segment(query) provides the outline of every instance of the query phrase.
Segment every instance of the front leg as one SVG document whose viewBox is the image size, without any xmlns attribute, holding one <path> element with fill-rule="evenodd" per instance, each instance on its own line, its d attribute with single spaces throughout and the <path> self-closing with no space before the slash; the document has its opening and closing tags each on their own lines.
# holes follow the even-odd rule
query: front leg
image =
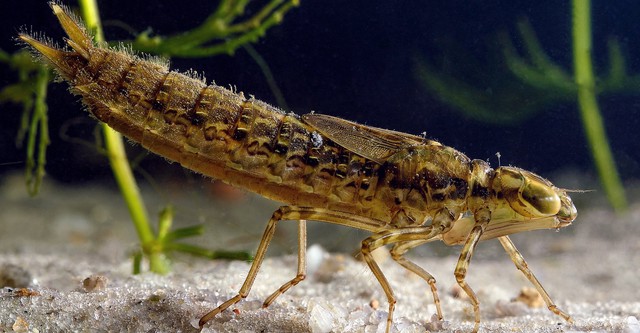
<svg viewBox="0 0 640 333">
<path fill-rule="evenodd" d="M 522 256 L 508 236 L 503 236 L 498 238 L 506 252 L 508 253 L 511 259 L 517 267 L 534 286 L 545 302 L 550 311 L 566 320 L 567 322 L 572 323 L 573 321 L 569 315 L 557 307 L 550 297 L 549 295 L 530 269 Z"/>
</svg>

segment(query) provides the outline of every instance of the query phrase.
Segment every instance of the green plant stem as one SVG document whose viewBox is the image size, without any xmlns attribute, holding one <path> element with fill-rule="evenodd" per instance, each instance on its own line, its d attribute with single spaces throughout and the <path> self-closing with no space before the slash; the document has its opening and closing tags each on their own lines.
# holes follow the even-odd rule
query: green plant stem
<svg viewBox="0 0 640 333">
<path fill-rule="evenodd" d="M 246 44 L 242 46 L 247 52 L 254 60 L 261 70 L 269 87 L 277 102 L 277 106 L 286 111 L 290 110 L 282 93 L 280 89 L 277 84 L 273 74 L 267 63 L 264 59 L 255 49 L 251 44 Z"/>
<path fill-rule="evenodd" d="M 233 24 L 233 20 L 244 13 L 248 0 L 222 0 L 216 11 L 211 15 L 198 27 L 172 36 L 164 37 L 151 37 L 147 34 L 140 34 L 131 44 L 134 49 L 144 52 L 159 54 L 164 56 L 195 57 L 205 57 L 224 53 L 233 54 L 237 48 L 248 43 L 257 41 L 271 27 L 280 23 L 286 12 L 299 5 L 299 0 L 272 0 L 263 7 L 260 11 L 244 21 Z"/>
<path fill-rule="evenodd" d="M 105 145 L 110 163 L 113 172 L 121 192 L 127 205 L 132 219 L 142 245 L 142 249 L 148 257 L 151 271 L 160 274 L 166 274 L 169 270 L 169 264 L 161 249 L 158 249 L 155 245 L 155 238 L 149 223 L 147 212 L 134 176 L 129 164 L 123 142 L 122 135 L 112 129 L 105 124 L 102 125 L 105 141 Z M 96 0 L 79 0 L 84 19 L 89 29 L 95 33 L 95 38 L 97 42 L 104 42 Z"/>
<path fill-rule="evenodd" d="M 604 190 L 611 204 L 617 212 L 623 212 L 627 207 L 627 202 L 606 135 L 602 118 L 600 114 L 596 98 L 595 85 L 591 55 L 591 25 L 590 0 L 573 0 L 573 45 L 575 80 L 578 90 L 578 101 L 584 127 L 594 161 Z"/>
<path fill-rule="evenodd" d="M 27 163 L 26 172 L 27 188 L 30 195 L 36 196 L 45 172 L 44 168 L 46 163 L 46 149 L 50 142 L 48 131 L 47 109 L 46 98 L 49 79 L 49 69 L 41 66 L 38 70 L 37 75 L 35 91 L 35 98 L 29 132 L 30 133 L 27 145 Z M 35 150 L 37 133 L 39 133 L 37 163 L 35 157 Z"/>
<path fill-rule="evenodd" d="M 79 0 L 83 18 L 85 21 L 87 28 L 91 31 L 94 36 L 95 41 L 100 42 L 104 42 L 105 38 L 103 32 L 98 8 L 96 0 Z"/>
</svg>

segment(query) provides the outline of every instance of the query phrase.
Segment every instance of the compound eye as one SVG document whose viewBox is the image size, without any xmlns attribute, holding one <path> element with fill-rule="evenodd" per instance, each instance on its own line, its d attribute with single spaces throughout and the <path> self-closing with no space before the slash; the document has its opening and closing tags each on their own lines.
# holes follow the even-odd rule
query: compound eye
<svg viewBox="0 0 640 333">
<path fill-rule="evenodd" d="M 519 214 L 526 217 L 535 218 L 557 215 L 561 208 L 562 204 L 561 200 L 554 187 L 546 180 L 534 174 L 520 169 L 509 167 L 503 167 L 499 169 L 501 186 L 505 198 L 513 210 Z"/>
<path fill-rule="evenodd" d="M 546 215 L 544 216 L 554 215 L 558 213 L 561 207 L 561 201 L 555 190 L 551 187 L 534 179 L 534 180 L 525 181 L 520 191 L 520 196 L 524 205 L 523 209 L 529 213 L 528 216 L 537 215 Z"/>
</svg>

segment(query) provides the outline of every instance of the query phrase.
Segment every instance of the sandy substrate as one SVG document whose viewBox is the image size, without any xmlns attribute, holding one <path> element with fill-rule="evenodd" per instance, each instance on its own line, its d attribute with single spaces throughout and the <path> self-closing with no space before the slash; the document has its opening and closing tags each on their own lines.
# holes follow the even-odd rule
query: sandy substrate
<svg viewBox="0 0 640 333">
<path fill-rule="evenodd" d="M 175 257 L 173 272 L 165 277 L 151 274 L 131 275 L 130 253 L 136 245 L 135 231 L 117 192 L 104 186 L 64 187 L 48 182 L 40 196 L 34 199 L 26 197 L 20 176 L 6 178 L 0 188 L 0 284 L 12 286 L 0 290 L 0 332 L 196 332 L 198 317 L 237 293 L 249 268 L 246 262 L 217 260 L 209 261 L 179 255 Z M 468 281 L 480 298 L 482 318 L 481 332 L 640 332 L 640 205 L 636 203 L 627 215 L 617 216 L 602 207 L 597 199 L 592 203 L 578 201 L 579 217 L 575 224 L 559 232 L 541 231 L 517 235 L 512 238 L 558 306 L 573 316 L 574 324 L 568 324 L 542 307 L 533 308 L 513 300 L 529 283 L 509 260 L 496 241 L 482 242 L 469 270 Z M 282 296 L 269 308 L 261 309 L 263 299 L 294 275 L 296 265 L 295 250 L 295 229 L 283 224 L 248 298 L 217 317 L 206 326 L 204 332 L 384 332 L 387 304 L 384 294 L 366 265 L 352 256 L 362 235 L 340 227 L 311 222 L 309 229 L 311 248 L 308 278 Z M 441 331 L 446 332 L 469 331 L 473 328 L 472 307 L 459 293 L 453 273 L 459 249 L 433 243 L 411 252 L 410 257 L 436 277 L 445 318 L 443 322 L 433 321 L 435 308 L 428 286 L 421 280 L 382 256 L 382 267 L 398 297 L 393 330 L 399 332 Z M 168 200 L 176 206 L 176 223 L 187 225 L 207 221 L 208 234 L 197 241 L 210 248 L 254 250 L 267 218 L 278 204 L 247 196 L 238 203 L 214 201 L 203 189 L 189 190 L 179 183 L 159 192 L 144 190 L 149 209 L 156 211 Z"/>
</svg>

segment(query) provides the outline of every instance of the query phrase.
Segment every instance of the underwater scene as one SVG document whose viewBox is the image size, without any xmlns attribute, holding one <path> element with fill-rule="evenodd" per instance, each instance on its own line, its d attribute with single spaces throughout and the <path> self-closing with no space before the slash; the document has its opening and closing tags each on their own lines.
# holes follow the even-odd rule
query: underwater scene
<svg viewBox="0 0 640 333">
<path fill-rule="evenodd" d="M 640 240 L 640 134 L 640 24 L 640 4 L 634 1 L 363 1 L 245 0 L 128 2 L 87 0 L 0 2 L 0 152 L 0 332 L 88 331 L 229 332 L 570 332 L 640 332 Z"/>
</svg>

